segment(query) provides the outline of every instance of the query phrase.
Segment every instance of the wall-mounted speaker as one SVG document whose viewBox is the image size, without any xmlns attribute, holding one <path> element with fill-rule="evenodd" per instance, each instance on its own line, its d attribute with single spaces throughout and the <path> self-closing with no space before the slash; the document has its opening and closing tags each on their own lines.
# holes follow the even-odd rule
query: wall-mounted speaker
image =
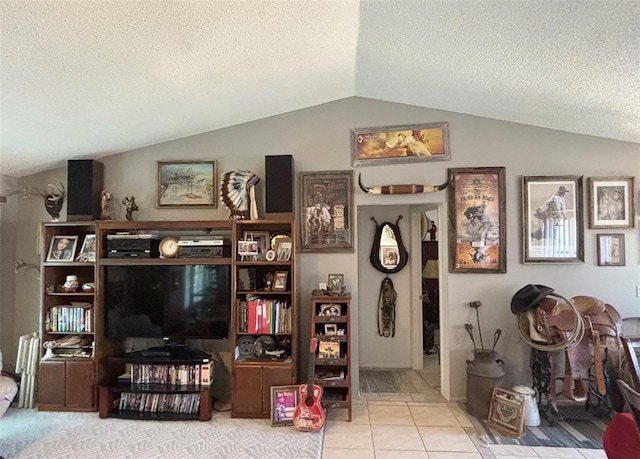
<svg viewBox="0 0 640 459">
<path fill-rule="evenodd" d="M 265 182 L 265 212 L 268 214 L 289 214 L 292 218 L 294 211 L 294 159 L 292 155 L 276 155 L 272 156 L 265 156 L 265 173 L 266 177 Z"/>
<path fill-rule="evenodd" d="M 88 220 L 98 220 L 101 212 L 100 202 L 104 184 L 104 167 L 102 163 L 94 160 L 68 160 L 67 209 L 67 220 L 71 221 Z"/>
</svg>

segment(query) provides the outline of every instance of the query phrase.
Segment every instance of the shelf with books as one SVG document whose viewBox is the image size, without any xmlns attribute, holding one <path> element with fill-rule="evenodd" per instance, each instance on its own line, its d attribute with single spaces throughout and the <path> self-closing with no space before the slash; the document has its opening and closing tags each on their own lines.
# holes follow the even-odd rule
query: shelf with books
<svg viewBox="0 0 640 459">
<path fill-rule="evenodd" d="M 352 400 L 351 389 L 351 379 L 349 355 L 350 337 L 350 294 L 339 296 L 333 296 L 325 295 L 312 297 L 312 335 L 318 339 L 319 343 L 314 362 L 315 364 L 314 383 L 323 388 L 322 406 L 327 409 L 332 408 L 347 409 L 348 421 L 352 420 L 351 404 Z"/>
<path fill-rule="evenodd" d="M 295 221 L 290 219 L 240 220 L 234 222 L 233 233 L 232 255 L 234 272 L 233 280 L 232 341 L 234 348 L 232 363 L 232 417 L 259 418 L 269 418 L 271 414 L 271 387 L 290 385 L 296 383 L 297 323 L 296 228 Z"/>
</svg>

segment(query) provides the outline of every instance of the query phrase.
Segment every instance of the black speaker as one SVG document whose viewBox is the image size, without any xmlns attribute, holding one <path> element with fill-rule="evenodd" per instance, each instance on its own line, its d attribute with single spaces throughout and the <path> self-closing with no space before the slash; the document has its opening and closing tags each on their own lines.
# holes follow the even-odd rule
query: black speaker
<svg viewBox="0 0 640 459">
<path fill-rule="evenodd" d="M 98 220 L 101 212 L 101 194 L 104 184 L 104 167 L 102 163 L 94 160 L 68 160 L 67 211 L 67 221 L 90 220 Z"/>
<path fill-rule="evenodd" d="M 265 156 L 265 173 L 266 177 L 265 184 L 265 212 L 268 214 L 281 213 L 293 214 L 294 210 L 294 160 L 292 155 L 277 155 L 273 156 Z"/>
</svg>

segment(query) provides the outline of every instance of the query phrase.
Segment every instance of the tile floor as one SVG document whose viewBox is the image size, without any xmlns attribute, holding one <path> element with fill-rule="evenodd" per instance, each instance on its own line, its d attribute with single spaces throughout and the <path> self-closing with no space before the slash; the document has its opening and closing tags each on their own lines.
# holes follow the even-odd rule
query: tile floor
<svg viewBox="0 0 640 459">
<path fill-rule="evenodd" d="M 429 365 L 421 376 L 434 388 L 424 393 L 401 394 L 395 393 L 361 394 L 352 404 L 352 423 L 346 422 L 346 410 L 329 410 L 325 429 L 322 459 L 469 459 L 533 459 L 548 458 L 607 459 L 603 450 L 568 448 L 533 447 L 502 445 L 486 445 L 479 437 L 462 405 L 457 403 L 448 403 L 439 392 L 439 377 L 434 370 L 434 366 L 439 374 L 437 365 Z"/>
</svg>

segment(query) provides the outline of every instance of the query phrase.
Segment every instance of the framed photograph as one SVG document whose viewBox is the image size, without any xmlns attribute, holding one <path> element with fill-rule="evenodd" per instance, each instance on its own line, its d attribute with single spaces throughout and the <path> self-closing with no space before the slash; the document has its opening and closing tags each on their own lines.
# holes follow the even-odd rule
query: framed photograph
<svg viewBox="0 0 640 459">
<path fill-rule="evenodd" d="M 87 234 L 84 239 L 83 244 L 79 253 L 75 261 L 86 262 L 96 262 L 96 234 Z"/>
<path fill-rule="evenodd" d="M 320 341 L 318 349 L 318 357 L 322 359 L 335 359 L 340 358 L 340 343 L 336 341 Z"/>
<path fill-rule="evenodd" d="M 238 243 L 238 255 L 243 256 L 248 256 L 257 257 L 259 253 L 258 250 L 258 242 L 250 240 L 249 241 L 241 240 Z"/>
<path fill-rule="evenodd" d="M 339 294 L 343 293 L 344 289 L 344 274 L 328 274 L 328 292 L 335 294 Z"/>
<path fill-rule="evenodd" d="M 329 303 L 320 305 L 320 308 L 318 312 L 318 316 L 323 317 L 336 317 L 341 315 L 341 308 L 339 304 Z"/>
<path fill-rule="evenodd" d="M 276 255 L 276 261 L 290 261 L 292 254 L 292 242 L 291 238 L 279 238 L 276 243 L 277 244 L 275 249 Z"/>
<path fill-rule="evenodd" d="M 324 324 L 324 334 L 328 336 L 332 336 L 337 335 L 337 324 Z"/>
<path fill-rule="evenodd" d="M 302 252 L 324 252 L 328 253 L 345 252 L 353 252 L 353 188 L 353 171 L 325 171 L 321 172 L 300 172 L 301 200 L 301 230 Z"/>
<path fill-rule="evenodd" d="M 176 161 L 172 162 L 157 162 L 157 207 L 186 207 L 197 208 L 201 207 L 214 208 L 218 207 L 217 168 L 216 161 Z"/>
<path fill-rule="evenodd" d="M 524 254 L 523 263 L 584 263 L 584 242 L 583 193 L 583 176 L 568 176 L 522 176 L 523 250 Z"/>
<path fill-rule="evenodd" d="M 422 124 L 373 128 L 359 128 L 351 130 L 352 152 L 352 163 L 354 167 L 359 166 L 382 165 L 386 164 L 446 160 L 450 159 L 448 123 L 442 123 Z"/>
<path fill-rule="evenodd" d="M 635 224 L 634 197 L 634 177 L 591 177 L 588 179 L 589 213 L 589 228 L 633 228 Z"/>
<path fill-rule="evenodd" d="M 597 234 L 597 262 L 598 266 L 625 266 L 625 234 Z"/>
<path fill-rule="evenodd" d="M 257 242 L 258 253 L 257 260 L 266 260 L 266 253 L 271 249 L 270 244 L 270 235 L 268 231 L 245 231 L 243 234 L 244 241 L 253 241 Z"/>
<path fill-rule="evenodd" d="M 453 178 L 448 192 L 449 218 L 449 244 L 450 260 L 449 271 L 461 273 L 503 273 L 507 272 L 506 247 L 506 192 L 504 167 L 491 167 L 489 168 L 456 168 L 448 170 Z"/>
<path fill-rule="evenodd" d="M 52 261 L 73 262 L 78 240 L 78 236 L 67 236 L 61 235 L 59 236 L 54 236 L 51 241 L 46 261 Z"/>
<path fill-rule="evenodd" d="M 300 401 L 299 398 L 299 385 L 288 385 L 284 386 L 271 386 L 271 420 L 272 426 L 282 426 L 293 425 L 293 418 L 295 410 Z"/>
<path fill-rule="evenodd" d="M 274 276 L 272 289 L 275 291 L 284 291 L 287 289 L 287 285 L 288 271 L 276 271 Z"/>
</svg>

